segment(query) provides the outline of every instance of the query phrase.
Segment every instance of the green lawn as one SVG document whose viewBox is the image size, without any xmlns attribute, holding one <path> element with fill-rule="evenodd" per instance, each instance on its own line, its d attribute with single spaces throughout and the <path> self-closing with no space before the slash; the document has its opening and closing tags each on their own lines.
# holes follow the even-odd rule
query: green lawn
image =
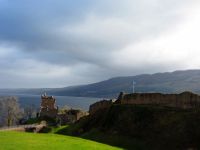
<svg viewBox="0 0 200 150">
<path fill-rule="evenodd" d="M 0 134 L 0 150 L 57 150 L 106 150 L 118 150 L 121 148 L 118 148 L 99 143 L 88 140 L 83 139 L 69 136 L 65 136 L 53 134 L 40 134 L 30 133 L 6 131 L 1 131 Z"/>
</svg>

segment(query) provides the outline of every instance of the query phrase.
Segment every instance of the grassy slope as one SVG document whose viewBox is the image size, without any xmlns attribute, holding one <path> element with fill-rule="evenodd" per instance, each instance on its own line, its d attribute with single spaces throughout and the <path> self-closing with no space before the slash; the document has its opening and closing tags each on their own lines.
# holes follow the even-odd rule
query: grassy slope
<svg viewBox="0 0 200 150">
<path fill-rule="evenodd" d="M 133 148 L 138 149 L 145 149 L 148 147 L 149 150 L 167 150 L 171 149 L 176 150 L 180 150 L 192 148 L 196 149 L 200 149 L 200 145 L 199 141 L 200 137 L 200 109 L 185 110 L 183 109 L 177 109 L 165 107 L 146 105 L 114 105 L 108 110 L 101 111 L 95 116 L 90 116 L 84 119 L 72 126 L 69 126 L 60 130 L 56 133 L 62 134 L 75 135 L 79 136 L 83 138 L 94 140 L 103 143 L 107 143 L 111 145 L 122 147 L 132 150 Z"/>
<path fill-rule="evenodd" d="M 49 150 L 53 150 L 57 149 L 62 150 L 89 150 L 115 150 L 120 149 L 103 144 L 79 138 L 67 136 L 58 135 L 54 134 L 36 134 L 32 133 L 14 132 L 6 132 L 2 131 L 1 133 L 0 131 L 0 150 Z"/>
</svg>

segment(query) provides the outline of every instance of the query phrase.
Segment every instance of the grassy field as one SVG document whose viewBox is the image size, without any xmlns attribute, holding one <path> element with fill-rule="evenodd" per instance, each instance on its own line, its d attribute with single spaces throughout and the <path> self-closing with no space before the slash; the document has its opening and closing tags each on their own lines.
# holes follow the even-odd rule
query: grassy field
<svg viewBox="0 0 200 150">
<path fill-rule="evenodd" d="M 118 148 L 99 143 L 88 140 L 83 139 L 69 136 L 65 136 L 53 134 L 41 134 L 29 133 L 19 132 L 3 131 L 1 132 L 0 133 L 0 150 L 49 150 L 56 150 L 54 149 L 63 150 L 118 150 L 121 148 Z"/>
</svg>

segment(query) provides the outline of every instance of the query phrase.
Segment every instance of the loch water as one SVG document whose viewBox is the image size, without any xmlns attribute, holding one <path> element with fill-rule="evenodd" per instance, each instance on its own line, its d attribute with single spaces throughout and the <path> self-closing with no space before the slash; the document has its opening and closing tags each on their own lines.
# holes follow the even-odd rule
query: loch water
<svg viewBox="0 0 200 150">
<path fill-rule="evenodd" d="M 56 99 L 56 105 L 59 107 L 67 106 L 72 108 L 85 110 L 85 111 L 89 110 L 89 106 L 94 103 L 100 100 L 101 98 L 82 97 L 81 97 L 63 96 L 54 96 Z M 22 94 L 6 94 L 0 93 L 0 96 L 14 96 L 18 98 L 19 103 L 21 107 L 26 107 L 32 105 L 33 105 L 38 108 L 39 108 L 41 101 L 41 95 Z"/>
</svg>

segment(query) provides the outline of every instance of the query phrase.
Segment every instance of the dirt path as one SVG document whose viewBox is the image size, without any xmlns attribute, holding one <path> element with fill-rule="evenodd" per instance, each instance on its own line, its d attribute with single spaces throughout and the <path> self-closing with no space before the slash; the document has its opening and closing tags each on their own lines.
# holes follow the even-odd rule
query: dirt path
<svg viewBox="0 0 200 150">
<path fill-rule="evenodd" d="M 46 125 L 36 124 L 33 124 L 29 125 L 23 125 L 13 126 L 0 128 L 0 131 L 22 131 L 33 130 L 33 132 L 37 132 L 45 126 Z"/>
</svg>

